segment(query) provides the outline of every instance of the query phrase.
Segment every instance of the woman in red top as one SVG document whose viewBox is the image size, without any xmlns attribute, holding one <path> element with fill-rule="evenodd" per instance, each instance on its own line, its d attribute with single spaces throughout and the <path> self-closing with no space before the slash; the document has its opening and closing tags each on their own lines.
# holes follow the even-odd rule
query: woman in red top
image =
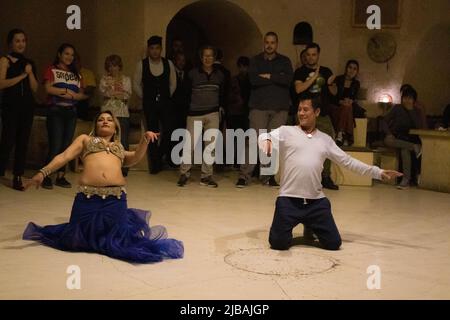
<svg viewBox="0 0 450 320">
<path fill-rule="evenodd" d="M 48 106 L 47 125 L 49 147 L 49 151 L 47 161 L 48 162 L 68 147 L 73 139 L 77 118 L 76 105 L 77 101 L 83 100 L 89 97 L 83 93 L 82 80 L 78 68 L 78 64 L 76 60 L 76 50 L 72 45 L 65 43 L 60 46 L 54 61 L 52 65 L 47 68 L 44 75 L 44 80 L 45 90 L 48 96 L 47 101 Z M 61 187 L 70 188 L 71 184 L 65 179 L 65 165 L 58 170 L 55 184 Z M 53 189 L 53 183 L 51 177 L 46 177 L 43 182 L 43 187 L 49 189 Z"/>
</svg>

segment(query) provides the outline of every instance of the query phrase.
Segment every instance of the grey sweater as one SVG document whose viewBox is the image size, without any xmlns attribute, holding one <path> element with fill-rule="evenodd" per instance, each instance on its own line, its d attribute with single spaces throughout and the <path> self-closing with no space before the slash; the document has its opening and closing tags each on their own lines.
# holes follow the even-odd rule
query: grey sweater
<svg viewBox="0 0 450 320">
<path fill-rule="evenodd" d="M 289 58 L 278 53 L 273 60 L 266 60 L 264 57 L 264 53 L 260 53 L 251 59 L 249 70 L 249 76 L 252 89 L 249 104 L 249 109 L 268 110 L 272 110 L 279 111 L 284 110 L 289 111 L 290 99 L 289 86 L 291 85 L 293 77 L 293 70 L 291 62 Z M 271 73 L 271 79 L 266 79 L 259 76 L 259 74 Z"/>
<path fill-rule="evenodd" d="M 224 76 L 222 72 L 215 67 L 213 71 L 209 76 L 202 68 L 194 68 L 189 73 L 188 77 L 189 77 L 191 93 L 190 94 L 190 100 L 189 115 L 194 116 L 206 114 L 219 111 L 219 107 L 223 106 L 223 90 Z"/>
</svg>

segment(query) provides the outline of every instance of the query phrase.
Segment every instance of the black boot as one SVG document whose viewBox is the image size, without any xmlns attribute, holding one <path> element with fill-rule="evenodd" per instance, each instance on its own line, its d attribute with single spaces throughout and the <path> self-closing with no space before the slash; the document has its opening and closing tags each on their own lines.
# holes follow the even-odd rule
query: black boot
<svg viewBox="0 0 450 320">
<path fill-rule="evenodd" d="M 13 189 L 20 191 L 24 191 L 26 189 L 23 186 L 23 185 L 22 181 L 21 176 L 14 176 L 13 181 Z"/>
</svg>

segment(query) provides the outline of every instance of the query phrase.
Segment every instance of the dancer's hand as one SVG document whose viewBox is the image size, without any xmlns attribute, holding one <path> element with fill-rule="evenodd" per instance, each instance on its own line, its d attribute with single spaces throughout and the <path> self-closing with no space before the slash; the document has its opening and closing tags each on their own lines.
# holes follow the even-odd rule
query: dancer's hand
<svg viewBox="0 0 450 320">
<path fill-rule="evenodd" d="M 262 149 L 265 154 L 269 156 L 271 155 L 272 151 L 272 141 L 270 140 L 266 140 L 262 142 Z"/>
<path fill-rule="evenodd" d="M 156 133 L 151 131 L 147 131 L 143 136 L 143 140 L 148 144 L 157 141 L 160 135 L 160 133 Z"/>
<path fill-rule="evenodd" d="M 25 179 L 24 183 L 23 181 L 23 186 L 25 190 L 34 185 L 36 188 L 37 189 L 40 187 L 44 179 L 44 176 L 40 172 L 35 175 L 34 175 L 32 179 Z"/>
<path fill-rule="evenodd" d="M 403 173 L 397 172 L 399 171 L 391 170 L 382 170 L 382 174 L 381 175 L 383 180 L 390 180 L 390 179 L 399 177 L 403 176 Z"/>
</svg>

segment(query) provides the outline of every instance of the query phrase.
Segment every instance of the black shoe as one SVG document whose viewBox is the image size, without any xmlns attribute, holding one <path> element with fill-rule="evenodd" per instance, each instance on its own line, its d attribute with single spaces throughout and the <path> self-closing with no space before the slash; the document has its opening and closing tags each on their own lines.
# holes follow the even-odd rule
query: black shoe
<svg viewBox="0 0 450 320">
<path fill-rule="evenodd" d="M 163 170 L 163 162 L 161 158 L 155 157 L 157 158 L 153 158 L 150 160 L 149 169 L 150 174 L 154 175 L 157 174 Z"/>
<path fill-rule="evenodd" d="M 183 174 L 184 175 L 181 175 L 177 183 L 178 186 L 181 187 L 185 186 L 188 180 L 188 177 L 187 176 Z"/>
<path fill-rule="evenodd" d="M 64 176 L 63 177 L 57 178 L 56 177 L 55 185 L 65 188 L 70 188 L 72 187 L 71 183 L 70 183 L 66 180 Z"/>
<path fill-rule="evenodd" d="M 206 177 L 208 178 L 202 178 L 200 182 L 201 187 L 202 186 L 205 186 L 213 188 L 217 188 L 218 186 L 218 184 L 210 177 Z"/>
<path fill-rule="evenodd" d="M 248 184 L 246 180 L 242 178 L 239 178 L 236 184 L 236 187 L 239 188 L 243 188 L 247 186 L 248 186 Z"/>
<path fill-rule="evenodd" d="M 267 182 L 265 184 L 271 187 L 275 188 L 279 188 L 280 186 L 276 181 L 274 176 L 271 176 Z"/>
<path fill-rule="evenodd" d="M 339 186 L 336 185 L 330 177 L 323 177 L 322 180 L 322 184 L 323 188 L 334 190 L 339 190 Z"/>
<path fill-rule="evenodd" d="M 161 173 L 162 168 L 159 166 L 155 166 L 150 169 L 150 174 L 155 175 L 159 173 L 160 171 Z"/>
<path fill-rule="evenodd" d="M 45 177 L 42 184 L 42 187 L 46 189 L 53 189 L 53 185 L 52 181 L 50 177 Z"/>
<path fill-rule="evenodd" d="M 14 176 L 13 181 L 13 189 L 20 191 L 24 191 L 26 189 L 23 186 L 21 178 L 21 176 Z"/>
</svg>

